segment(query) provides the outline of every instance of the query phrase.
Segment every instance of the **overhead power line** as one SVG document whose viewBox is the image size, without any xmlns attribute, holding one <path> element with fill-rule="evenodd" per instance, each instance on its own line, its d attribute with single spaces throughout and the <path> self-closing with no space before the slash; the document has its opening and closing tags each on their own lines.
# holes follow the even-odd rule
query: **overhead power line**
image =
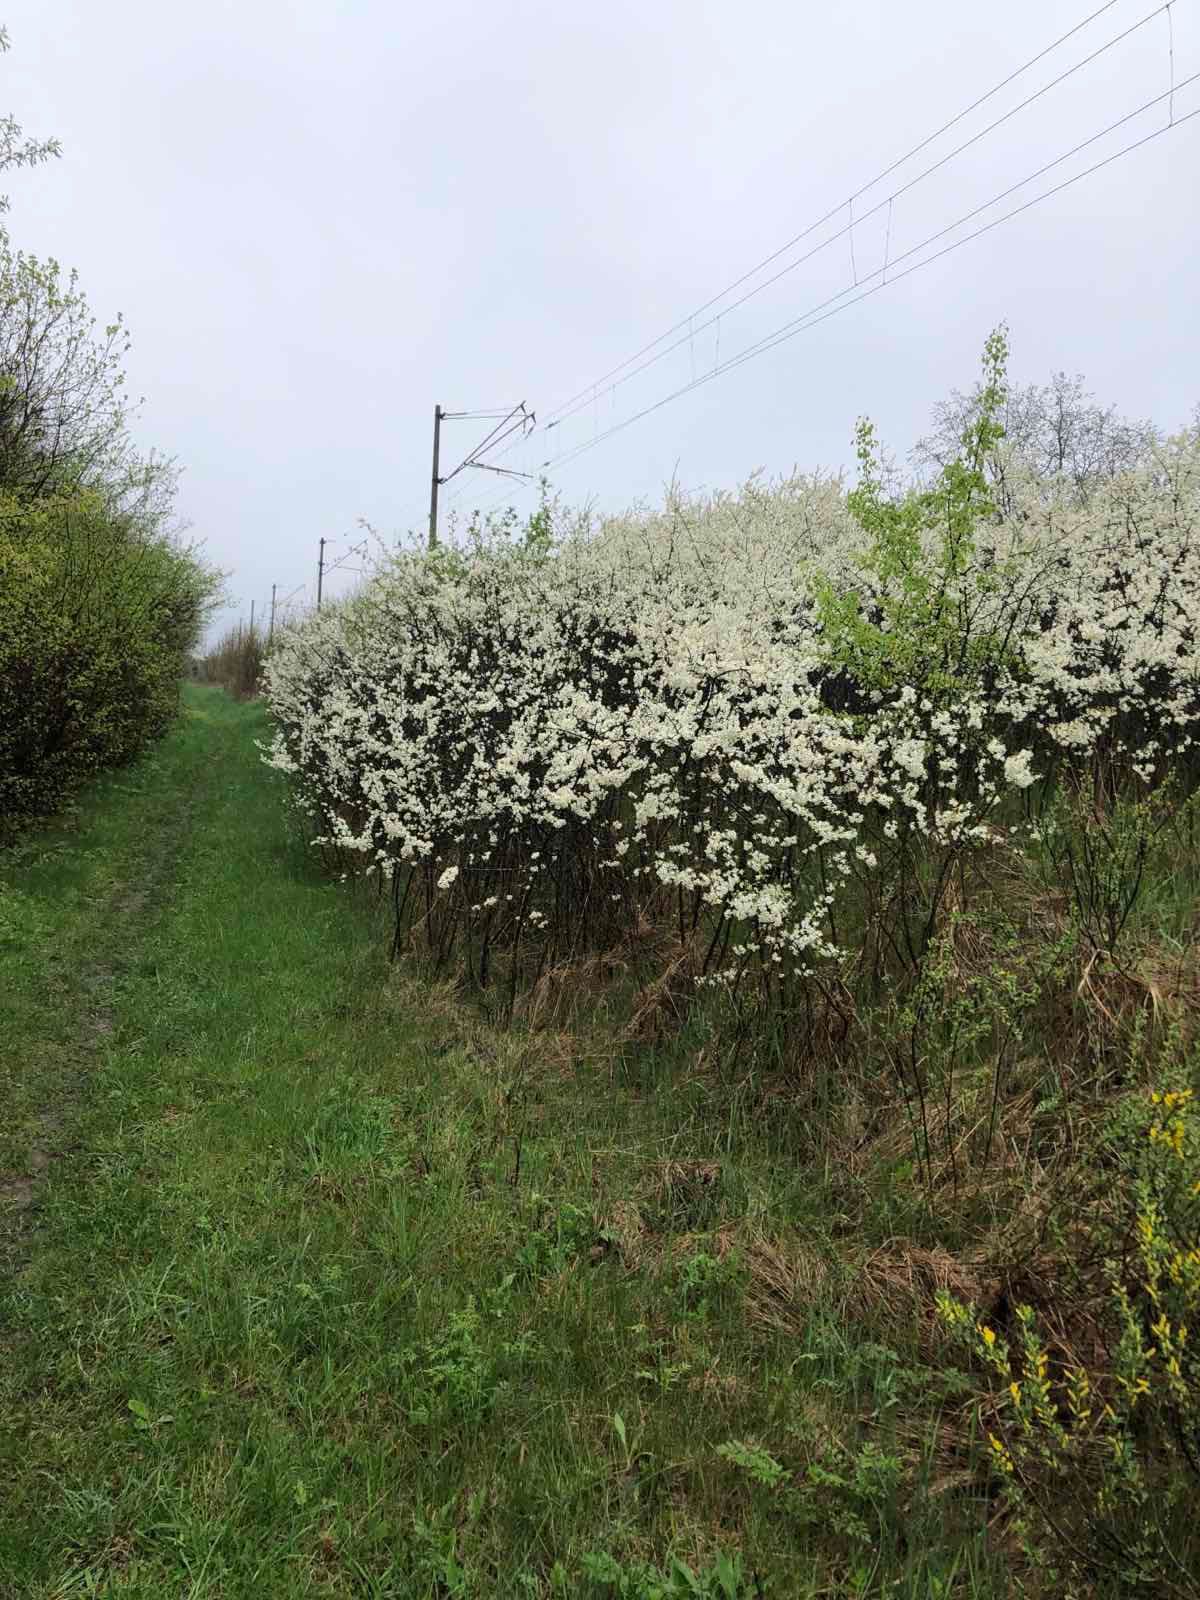
<svg viewBox="0 0 1200 1600">
<path fill-rule="evenodd" d="M 985 104 L 1112 9 L 1120 0 L 1106 0 L 864 183 L 687 315 L 549 412 L 540 423 L 524 406 L 451 412 L 436 408 L 430 545 L 436 541 L 437 487 L 449 483 L 470 467 L 528 480 L 534 476 L 495 464 L 525 440 L 550 431 L 636 377 L 715 324 L 718 342 L 713 367 L 691 379 L 643 408 L 542 462 L 542 472 L 570 462 L 663 407 L 939 260 L 1200 115 L 1200 109 L 1175 116 L 1175 96 L 1199 79 L 1200 72 L 1176 82 L 1172 0 L 1166 0 L 1094 49 L 856 216 L 856 203 Z M 1170 87 L 896 256 L 890 257 L 895 201 L 1164 13 L 1169 26 Z M 845 237 L 850 242 L 852 282 L 722 361 L 719 355 L 722 319 Z M 932 247 L 1023 188 L 1164 101 L 1169 102 L 1169 121 L 1158 128 L 927 255 Z M 441 420 L 476 420 L 496 423 L 473 450 L 445 477 L 438 476 L 437 431 Z M 854 229 L 886 210 L 887 236 L 882 267 L 860 274 L 854 255 Z M 722 304 L 845 211 L 844 224 L 728 304 Z M 326 570 L 331 572 L 359 552 L 354 548 Z M 287 605 L 306 583 L 279 604 Z M 502 495 L 484 509 L 505 503 Z"/>
<path fill-rule="evenodd" d="M 506 418 L 512 414 L 512 407 L 505 407 L 483 410 L 452 412 L 443 411 L 443 420 L 484 420 L 500 418 Z"/>
<path fill-rule="evenodd" d="M 468 468 L 482 468 L 516 478 L 528 475 L 505 468 L 484 463 L 481 458 L 486 451 L 494 451 L 506 440 L 517 433 L 526 438 L 536 424 L 536 416 L 523 401 L 507 411 L 477 446 L 449 474 L 441 475 L 439 471 L 441 426 L 444 421 L 469 415 L 465 413 L 448 413 L 439 405 L 435 406 L 429 523 L 429 549 L 436 547 L 439 494 L 442 487 Z"/>
<path fill-rule="evenodd" d="M 1105 168 L 1116 161 L 1200 116 L 1200 107 L 1155 130 L 990 221 L 925 258 L 897 272 L 897 265 L 922 251 L 1089 146 L 1200 79 L 1200 71 L 1189 76 L 1054 159 L 893 259 L 889 265 L 883 266 L 799 315 L 712 369 L 588 440 L 543 462 L 543 470 L 570 461 L 662 407 L 791 338 L 926 267 L 1002 224 Z M 861 283 L 885 274 L 887 279 L 860 290 Z"/>
<path fill-rule="evenodd" d="M 545 413 L 545 427 L 577 401 L 587 397 L 666 340 L 687 328 L 694 318 L 707 312 L 826 223 L 831 221 L 891 175 L 1040 62 L 1115 6 L 1120 0 L 1107 1 L 1031 57 L 886 166 L 882 170 L 703 303 L 681 318 L 661 334 L 558 406 Z M 1126 32 L 1136 30 L 1170 6 L 1167 0 Z M 1123 34 L 1103 48 L 1119 41 Z"/>
<path fill-rule="evenodd" d="M 342 567 L 354 556 L 366 556 L 368 544 L 366 539 L 351 547 L 336 561 L 325 565 L 324 570 L 326 576 Z"/>
<path fill-rule="evenodd" d="M 620 375 L 604 387 L 604 379 L 555 413 L 550 413 L 546 428 L 555 427 L 661 361 L 797 269 L 844 238 L 849 238 L 852 264 L 854 231 L 870 218 L 892 208 L 895 202 L 949 163 L 1075 74 L 1168 10 L 1173 0 L 1168 0 L 1100 46 L 866 210 L 855 217 L 852 202 L 843 204 L 821 221 L 830 220 L 848 206 L 850 219 L 842 226 L 700 324 L 694 324 L 693 318 L 719 301 L 821 225 L 815 223 L 724 292 L 681 324 L 688 330 L 670 344 L 662 344 L 671 334 L 662 335 L 648 350 L 663 345 L 643 360 L 633 357 L 616 370 Z"/>
<path fill-rule="evenodd" d="M 718 342 L 716 367 L 724 369 L 718 357 L 722 319 L 830 246 L 848 236 L 853 250 L 854 228 L 886 209 L 889 250 L 894 201 L 1065 81 L 1164 13 L 1170 21 L 1172 0 L 1166 0 L 1108 40 L 864 212 L 855 215 L 855 202 L 1079 33 L 1115 7 L 1119 0 L 1108 0 L 984 92 L 843 199 L 701 305 L 557 407 L 545 413 L 537 433 L 547 433 L 686 344 L 692 344 L 697 333 L 716 326 Z M 844 211 L 848 217 L 843 226 L 697 326 L 695 318 L 704 316 Z M 498 453 L 508 455 L 519 440 Z"/>
<path fill-rule="evenodd" d="M 732 370 L 910 276 L 996 228 L 1200 116 L 1200 107 L 1174 119 L 1047 189 L 921 259 L 912 261 L 932 246 L 1037 179 L 1165 101 L 1173 106 L 1176 95 L 1200 80 L 1200 71 L 1173 83 L 1169 89 L 1153 97 L 938 230 L 915 245 L 821 301 L 707 371 L 590 438 L 545 460 L 541 466 L 543 472 L 571 461 L 676 400 Z M 491 510 L 505 501 L 503 495 L 484 509 Z"/>
</svg>

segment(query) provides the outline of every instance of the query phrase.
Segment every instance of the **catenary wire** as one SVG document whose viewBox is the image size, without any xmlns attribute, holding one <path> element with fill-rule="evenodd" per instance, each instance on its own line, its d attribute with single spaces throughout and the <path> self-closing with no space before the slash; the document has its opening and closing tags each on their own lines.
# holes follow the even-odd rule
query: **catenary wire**
<svg viewBox="0 0 1200 1600">
<path fill-rule="evenodd" d="M 570 461 L 665 405 L 857 303 L 911 275 L 1025 211 L 1199 116 L 1200 107 L 1153 131 L 991 221 L 926 258 L 896 272 L 896 265 L 922 250 L 1093 143 L 1170 96 L 1171 90 L 1150 100 L 992 198 L 893 259 L 886 284 L 877 283 L 831 309 L 857 286 L 853 284 L 777 329 L 713 369 L 590 439 L 543 462 L 543 470 Z M 1197 72 L 1175 85 L 1175 94 L 1200 78 Z M 883 269 L 877 269 L 868 276 L 877 277 Z"/>
<path fill-rule="evenodd" d="M 546 425 L 577 400 L 600 388 L 610 379 L 686 326 L 690 319 L 703 314 L 780 257 L 877 185 L 1054 51 L 1114 7 L 1120 0 L 1108 0 L 1015 69 L 870 179 L 712 297 L 602 376 L 573 395 L 560 406 L 546 413 Z"/>
<path fill-rule="evenodd" d="M 603 398 L 690 342 L 693 334 L 703 332 L 842 239 L 850 239 L 852 271 L 857 282 L 857 270 L 854 266 L 853 242 L 855 229 L 875 215 L 892 207 L 896 201 L 957 157 L 1069 78 L 1168 10 L 1173 0 L 1167 1 L 1068 68 L 1052 80 L 855 218 L 852 211 L 846 224 L 755 286 L 709 319 L 636 365 L 605 387 L 598 383 L 595 392 L 561 409 L 544 427 L 559 425 L 598 399 Z"/>
<path fill-rule="evenodd" d="M 795 317 L 712 369 L 594 436 L 542 462 L 542 472 L 569 462 L 666 405 L 791 338 L 909 276 L 1023 212 L 1092 175 L 1116 161 L 1200 115 L 1200 107 L 1134 141 L 939 250 L 899 271 L 897 267 L 1030 183 L 1200 79 L 1200 71 L 1174 84 L 1173 88 L 1150 98 L 1129 112 L 930 235 L 889 261 L 886 279 L 856 293 L 853 283 Z M 483 508 L 486 513 L 510 498 L 505 494 Z M 866 279 L 881 277 L 884 268 L 876 268 Z"/>
</svg>

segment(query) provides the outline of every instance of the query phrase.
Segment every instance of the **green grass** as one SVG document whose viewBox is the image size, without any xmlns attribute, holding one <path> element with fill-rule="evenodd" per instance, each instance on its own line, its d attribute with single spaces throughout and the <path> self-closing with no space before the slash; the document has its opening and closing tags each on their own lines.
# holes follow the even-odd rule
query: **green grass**
<svg viewBox="0 0 1200 1600">
<path fill-rule="evenodd" d="M 918 1222 L 905 1183 L 883 1174 L 866 1199 L 799 1120 L 732 1093 L 683 1051 L 656 1064 L 561 1048 L 554 1036 L 488 1031 L 441 991 L 389 965 L 373 902 L 325 879 L 253 743 L 266 727 L 260 710 L 193 686 L 180 724 L 153 756 L 94 789 L 71 821 L 27 844 L 0 869 L 0 1174 L 0 1241 L 0 1595 L 153 1597 L 683 1595 L 998 1595 L 1009 1591 L 976 1475 L 940 1450 L 938 1424 L 963 1412 L 963 1377 L 929 1358 L 917 1316 L 857 1313 L 853 1263 Z"/>
</svg>

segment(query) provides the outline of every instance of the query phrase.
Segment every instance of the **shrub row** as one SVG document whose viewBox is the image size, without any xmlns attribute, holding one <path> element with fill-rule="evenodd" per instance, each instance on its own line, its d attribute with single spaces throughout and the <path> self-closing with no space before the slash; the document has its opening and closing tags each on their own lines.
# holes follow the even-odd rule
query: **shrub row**
<svg viewBox="0 0 1200 1600">
<path fill-rule="evenodd" d="M 161 733 L 177 704 L 178 685 L 220 581 L 170 530 L 177 471 L 169 460 L 138 455 L 130 440 L 121 366 L 126 341 L 120 321 L 99 331 L 73 276 L 64 278 L 57 265 L 14 251 L 0 229 L 0 842 L 33 818 L 53 812 L 76 787 L 99 769 L 126 761 Z"/>
<path fill-rule="evenodd" d="M 1200 428 L 1169 439 L 1125 426 L 1107 450 L 1109 416 L 1089 410 L 1079 459 L 1016 446 L 1000 434 L 1010 406 L 996 339 L 954 450 L 940 450 L 934 481 L 892 492 L 869 425 L 860 426 L 858 487 L 800 477 L 603 522 L 482 531 L 464 549 L 394 559 L 363 594 L 282 637 L 264 668 L 276 729 L 270 760 L 287 774 L 324 850 L 391 887 L 397 941 L 417 942 L 531 1020 L 603 984 L 614 1059 L 665 1025 L 696 1079 L 773 1118 L 788 1110 L 827 1173 L 839 1231 L 874 1207 L 972 1263 L 987 1297 L 975 1306 L 941 1294 L 942 1322 L 976 1372 L 953 1452 L 955 1475 L 969 1459 L 996 1548 L 1016 1549 L 1037 1593 L 1195 1595 L 1200 1564 L 1193 1511 L 1200 1454 L 1200 1228 L 1200 1050 L 1194 905 L 1200 680 Z M 756 1083 L 760 1061 L 788 1068 Z"/>
<path fill-rule="evenodd" d="M 96 771 L 128 760 L 164 730 L 177 705 L 180 682 L 212 585 L 196 561 L 165 538 L 146 537 L 109 514 L 97 494 L 81 491 L 24 502 L 10 493 L 0 494 L 0 836 L 11 836 L 24 821 L 53 812 L 71 792 Z"/>
<path fill-rule="evenodd" d="M 197 659 L 194 665 L 195 674 L 201 681 L 220 685 L 237 698 L 251 698 L 258 690 L 268 641 L 257 627 L 239 624 L 226 631 L 206 653 Z"/>
<path fill-rule="evenodd" d="M 870 427 L 859 429 L 859 487 L 805 478 L 696 501 L 676 496 L 658 513 L 560 527 L 553 546 L 479 536 L 468 550 L 397 556 L 358 598 L 288 634 L 268 661 L 264 680 L 277 725 L 272 761 L 291 775 L 324 843 L 391 881 L 399 935 L 417 922 L 441 960 L 455 953 L 484 985 L 503 955 L 512 996 L 556 963 L 622 944 L 637 926 L 671 927 L 690 978 L 735 994 L 752 984 L 784 1005 L 852 960 L 875 979 L 920 968 L 953 876 L 988 850 L 998 831 L 1045 829 L 1060 780 L 1108 793 L 1193 785 L 1200 710 L 1200 437 L 1195 430 L 1148 449 L 1136 465 L 1096 484 L 1092 493 L 1028 472 L 1002 452 L 1003 342 L 990 343 L 985 387 L 958 454 L 928 486 L 888 493 Z"/>
</svg>

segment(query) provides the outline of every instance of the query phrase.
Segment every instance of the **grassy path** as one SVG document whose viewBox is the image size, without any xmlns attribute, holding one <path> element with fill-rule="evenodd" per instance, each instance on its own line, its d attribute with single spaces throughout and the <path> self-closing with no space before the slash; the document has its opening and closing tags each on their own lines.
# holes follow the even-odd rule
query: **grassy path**
<svg viewBox="0 0 1200 1600">
<path fill-rule="evenodd" d="M 831 1260 L 837 1177 L 805 1166 L 796 1131 L 753 1122 L 686 1067 L 654 1078 L 481 1029 L 446 1000 L 388 967 L 370 903 L 325 881 L 286 818 L 279 781 L 257 761 L 261 712 L 191 688 L 184 721 L 152 758 L 95 789 L 76 828 L 46 833 L 0 869 L 0 1240 L 0 1597 L 154 1597 L 627 1595 L 992 1594 L 974 1513 L 959 1527 L 911 1490 L 944 1394 L 912 1349 L 846 1343 Z"/>
</svg>

